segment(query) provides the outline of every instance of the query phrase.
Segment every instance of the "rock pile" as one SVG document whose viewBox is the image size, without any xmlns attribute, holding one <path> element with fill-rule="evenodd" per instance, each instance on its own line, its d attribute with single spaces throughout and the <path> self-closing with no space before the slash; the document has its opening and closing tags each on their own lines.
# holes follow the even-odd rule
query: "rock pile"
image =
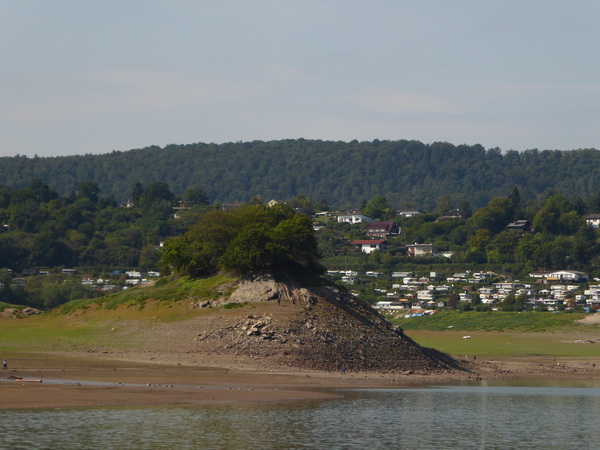
<svg viewBox="0 0 600 450">
<path fill-rule="evenodd" d="M 268 358 L 270 363 L 301 368 L 323 370 L 339 370 L 343 368 L 362 371 L 427 373 L 451 370 L 458 368 L 456 361 L 441 352 L 419 346 L 369 306 L 348 293 L 332 287 L 309 288 L 290 282 L 278 282 L 266 275 L 257 280 L 241 282 L 238 288 L 230 297 L 228 301 L 243 304 L 261 303 L 253 308 L 258 311 L 250 314 L 247 307 L 237 309 L 235 314 L 205 324 L 196 337 L 197 351 L 209 354 L 230 354 L 242 358 Z"/>
</svg>

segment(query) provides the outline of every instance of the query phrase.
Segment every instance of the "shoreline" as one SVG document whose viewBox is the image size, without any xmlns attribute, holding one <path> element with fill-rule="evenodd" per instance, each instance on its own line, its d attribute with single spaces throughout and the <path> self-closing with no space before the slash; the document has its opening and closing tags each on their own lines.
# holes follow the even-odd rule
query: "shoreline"
<svg viewBox="0 0 600 450">
<path fill-rule="evenodd" d="M 11 356 L 8 369 L 0 374 L 0 410 L 19 409 L 94 407 L 118 407 L 252 403 L 324 400 L 342 398 L 343 394 L 334 391 L 341 389 L 420 387 L 443 384 L 485 383 L 507 381 L 538 382 L 550 380 L 555 383 L 577 382 L 584 385 L 600 386 L 600 364 L 596 368 L 596 360 L 586 359 L 513 358 L 475 361 L 460 360 L 468 371 L 458 371 L 423 374 L 409 373 L 333 372 L 262 366 L 257 361 L 241 364 L 237 361 L 222 359 L 212 360 L 210 366 L 187 365 L 154 359 L 150 361 L 129 354 L 113 355 L 95 355 L 72 353 L 54 353 L 50 354 L 18 353 Z"/>
</svg>

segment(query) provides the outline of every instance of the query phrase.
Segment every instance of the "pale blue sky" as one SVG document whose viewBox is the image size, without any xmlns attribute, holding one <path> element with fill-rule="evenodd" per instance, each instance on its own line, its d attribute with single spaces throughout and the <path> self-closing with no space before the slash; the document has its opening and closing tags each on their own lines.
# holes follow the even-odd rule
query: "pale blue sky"
<svg viewBox="0 0 600 450">
<path fill-rule="evenodd" d="M 442 141 L 498 147 L 504 150 L 600 148 L 600 3 L 596 0 L 410 0 L 0 0 L 0 156 L 27 155 L 48 156 L 107 152 L 157 145 L 299 138 L 332 140 L 415 139 L 427 143 Z"/>
</svg>

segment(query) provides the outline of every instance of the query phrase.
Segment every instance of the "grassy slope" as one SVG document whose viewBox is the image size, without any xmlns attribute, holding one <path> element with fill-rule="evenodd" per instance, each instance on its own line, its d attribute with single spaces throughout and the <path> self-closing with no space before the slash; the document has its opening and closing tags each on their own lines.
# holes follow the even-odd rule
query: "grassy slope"
<svg viewBox="0 0 600 450">
<path fill-rule="evenodd" d="M 102 298 L 75 300 L 55 309 L 36 316 L 19 319 L 0 319 L 0 350 L 9 357 L 12 352 L 33 352 L 78 350 L 91 348 L 104 349 L 136 347 L 135 335 L 152 328 L 153 324 L 183 320 L 201 314 L 210 313 L 197 308 L 191 309 L 189 304 L 220 297 L 229 293 L 231 288 L 226 286 L 234 280 L 223 276 L 218 276 L 200 280 L 179 279 L 153 287 L 140 287 L 127 290 Z"/>
</svg>

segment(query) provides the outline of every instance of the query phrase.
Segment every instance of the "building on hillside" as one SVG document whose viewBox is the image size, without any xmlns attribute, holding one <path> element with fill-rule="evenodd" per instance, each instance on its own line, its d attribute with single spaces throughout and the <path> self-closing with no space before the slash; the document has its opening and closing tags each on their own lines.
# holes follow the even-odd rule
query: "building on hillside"
<svg viewBox="0 0 600 450">
<path fill-rule="evenodd" d="M 528 277 L 538 279 L 540 280 L 548 278 L 551 272 L 549 271 L 535 271 L 528 273 Z"/>
<path fill-rule="evenodd" d="M 407 255 L 412 256 L 436 256 L 439 252 L 439 248 L 432 244 L 420 244 L 414 243 L 416 244 L 411 244 L 407 245 Z"/>
<path fill-rule="evenodd" d="M 401 232 L 398 224 L 392 221 L 386 221 L 384 222 L 373 222 L 369 224 L 367 230 L 366 235 L 370 237 L 374 237 L 385 238 L 391 235 L 397 235 Z"/>
<path fill-rule="evenodd" d="M 516 221 L 511 223 L 506 226 L 506 229 L 511 231 L 515 231 L 523 234 L 529 232 L 533 231 L 531 224 L 529 220 L 518 220 Z"/>
<path fill-rule="evenodd" d="M 392 273 L 392 277 L 396 278 L 413 277 L 415 273 L 411 272 L 402 272 L 398 271 Z"/>
<path fill-rule="evenodd" d="M 369 223 L 373 222 L 373 219 L 359 213 L 352 211 L 354 212 L 348 212 L 344 214 L 337 215 L 337 221 L 340 223 L 345 223 L 354 224 L 364 222 Z"/>
<path fill-rule="evenodd" d="M 558 271 L 550 273 L 547 279 L 551 281 L 554 280 L 581 282 L 587 281 L 589 278 L 589 274 L 583 272 L 575 271 L 561 270 L 563 271 Z"/>
<path fill-rule="evenodd" d="M 438 218 L 438 220 L 451 219 L 468 219 L 470 215 L 469 212 L 463 210 L 457 209 L 446 212 Z"/>
<path fill-rule="evenodd" d="M 352 245 L 356 251 L 361 251 L 365 253 L 369 254 L 377 250 L 383 250 L 387 249 L 387 242 L 384 240 L 377 240 L 373 239 L 371 240 L 356 240 L 351 242 L 351 246 Z"/>
<path fill-rule="evenodd" d="M 224 211 L 231 211 L 236 209 L 240 207 L 242 205 L 238 203 L 222 203 L 221 206 L 221 210 Z"/>
<path fill-rule="evenodd" d="M 466 302 L 471 303 L 473 298 L 471 293 L 460 293 L 459 296 L 461 302 Z"/>
<path fill-rule="evenodd" d="M 541 271 L 531 272 L 527 275 L 530 277 L 540 279 L 544 279 L 550 281 L 565 281 L 584 282 L 589 279 L 589 274 L 584 272 L 565 270 L 552 272 L 548 271 Z"/>
<path fill-rule="evenodd" d="M 424 215 L 425 213 L 424 211 L 413 209 L 409 209 L 407 210 L 398 210 L 397 213 L 398 216 L 407 218 L 414 217 L 420 215 Z"/>
<path fill-rule="evenodd" d="M 600 214 L 588 214 L 585 219 L 587 225 L 592 227 L 592 228 L 596 229 L 600 228 Z"/>
<path fill-rule="evenodd" d="M 273 199 L 268 202 L 267 203 L 267 207 L 272 207 L 278 204 L 287 204 L 287 202 L 274 199 Z"/>
</svg>

